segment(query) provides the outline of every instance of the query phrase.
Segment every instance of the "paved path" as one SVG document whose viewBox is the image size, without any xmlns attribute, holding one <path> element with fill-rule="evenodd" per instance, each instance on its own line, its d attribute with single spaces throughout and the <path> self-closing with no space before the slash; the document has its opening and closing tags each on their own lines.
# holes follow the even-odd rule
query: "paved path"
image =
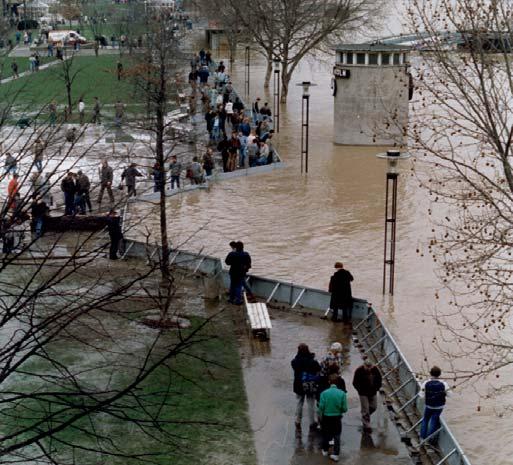
<svg viewBox="0 0 513 465">
<path fill-rule="evenodd" d="M 47 47 L 31 48 L 24 45 L 18 45 L 12 49 L 12 51 L 7 55 L 10 57 L 30 57 L 31 54 L 35 52 L 40 52 L 40 55 L 47 55 Z M 104 48 L 100 48 L 99 53 L 101 55 L 115 55 L 120 53 L 120 48 L 108 46 Z M 80 50 L 74 53 L 78 56 L 95 56 L 94 48 L 81 48 Z"/>
<path fill-rule="evenodd" d="M 37 72 L 27 71 L 20 73 L 18 78 L 16 78 L 13 76 L 0 80 L 0 84 L 4 84 L 13 81 L 26 76 L 31 75 L 44 70 L 48 68 L 56 65 L 61 63 L 61 61 L 60 60 L 56 60 L 49 63 L 40 66 L 38 71 Z M 64 59 L 69 59 L 70 57 L 66 58 Z"/>
</svg>

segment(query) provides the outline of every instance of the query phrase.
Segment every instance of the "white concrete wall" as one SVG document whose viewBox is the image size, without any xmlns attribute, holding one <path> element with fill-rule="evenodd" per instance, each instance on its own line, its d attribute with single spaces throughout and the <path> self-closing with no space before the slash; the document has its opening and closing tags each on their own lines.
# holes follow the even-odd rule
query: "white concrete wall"
<svg viewBox="0 0 513 465">
<path fill-rule="evenodd" d="M 403 133 L 408 121 L 408 76 L 405 66 L 362 66 L 342 65 L 341 68 L 351 70 L 351 77 L 347 79 L 337 78 L 337 94 L 335 98 L 334 125 L 334 143 L 344 145 L 376 145 L 385 146 L 403 143 Z"/>
</svg>

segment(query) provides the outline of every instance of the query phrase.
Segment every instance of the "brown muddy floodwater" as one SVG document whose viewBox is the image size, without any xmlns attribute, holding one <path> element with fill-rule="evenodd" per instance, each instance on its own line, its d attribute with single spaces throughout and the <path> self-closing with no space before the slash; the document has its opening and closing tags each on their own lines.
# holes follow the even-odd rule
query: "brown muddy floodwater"
<svg viewBox="0 0 513 465">
<path fill-rule="evenodd" d="M 383 250 L 385 163 L 374 157 L 381 149 L 344 147 L 333 145 L 333 101 L 330 88 L 330 64 L 304 63 L 293 81 L 311 80 L 318 85 L 311 90 L 311 116 L 310 173 L 306 176 L 300 174 L 300 147 L 301 88 L 292 85 L 287 106 L 282 107 L 278 149 L 288 167 L 268 174 L 247 177 L 215 184 L 207 191 L 197 191 L 170 199 L 171 237 L 176 245 L 193 236 L 183 248 L 223 257 L 227 253 L 229 240 L 242 240 L 253 257 L 253 273 L 325 289 L 336 260 L 343 261 L 355 278 L 353 295 L 370 300 L 382 315 L 414 368 L 420 370 L 435 362 L 443 366 L 448 363 L 440 359 L 431 342 L 435 329 L 432 312 L 436 305 L 442 306 L 446 303 L 433 297 L 438 284 L 433 261 L 427 255 L 427 243 L 431 234 L 431 227 L 427 218 L 428 196 L 411 175 L 408 161 L 399 180 L 398 235 L 396 275 L 396 294 L 392 299 L 381 295 Z M 444 413 L 457 437 L 474 464 L 508 465 L 513 463 L 513 441 L 503 441 L 507 437 L 513 437 L 513 423 L 509 414 L 502 415 L 501 406 L 491 401 L 481 401 L 481 410 L 477 411 L 478 399 L 476 393 L 469 389 L 453 394 Z M 272 103 L 272 96 L 263 92 L 264 67 L 254 56 L 251 72 L 251 100 L 258 96 Z M 243 63 L 237 63 L 232 75 L 238 89 L 243 89 L 244 73 Z M 291 345 L 290 359 L 293 355 L 298 341 Z M 424 256 L 415 252 L 418 247 Z"/>
</svg>

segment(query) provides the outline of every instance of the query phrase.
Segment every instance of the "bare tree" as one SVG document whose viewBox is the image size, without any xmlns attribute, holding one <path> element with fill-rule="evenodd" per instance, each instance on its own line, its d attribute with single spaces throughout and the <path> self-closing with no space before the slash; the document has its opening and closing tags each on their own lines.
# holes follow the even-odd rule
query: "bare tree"
<svg viewBox="0 0 513 465">
<path fill-rule="evenodd" d="M 476 0 L 467 0 L 435 2 L 416 0 L 411 3 L 408 16 L 413 31 L 418 34 L 420 47 L 427 50 L 416 63 L 416 93 L 410 126 L 411 146 L 417 157 L 417 173 L 421 183 L 429 191 L 432 201 L 429 213 L 433 218 L 433 237 L 430 244 L 430 250 L 439 267 L 440 278 L 445 289 L 442 293 L 449 306 L 438 304 L 435 316 L 442 331 L 437 340 L 439 348 L 454 365 L 454 378 L 462 382 L 491 374 L 499 378 L 502 368 L 513 363 L 513 346 L 511 342 L 512 288 L 513 175 L 511 166 L 513 134 L 513 89 L 511 49 L 513 42 L 510 2 L 499 0 L 485 4 Z"/>
<path fill-rule="evenodd" d="M 227 18 L 232 18 L 232 24 L 244 31 L 252 38 L 267 61 L 265 87 L 269 86 L 272 71 L 273 59 L 279 59 L 282 65 L 282 102 L 286 102 L 290 83 L 294 71 L 305 56 L 316 51 L 323 50 L 349 34 L 362 34 L 374 26 L 381 17 L 381 12 L 384 2 L 371 0 L 334 0 L 330 1 L 316 0 L 305 1 L 301 0 L 266 0 L 259 2 L 228 0 L 224 2 L 214 0 L 215 9 L 219 12 L 217 16 L 225 24 Z"/>
</svg>

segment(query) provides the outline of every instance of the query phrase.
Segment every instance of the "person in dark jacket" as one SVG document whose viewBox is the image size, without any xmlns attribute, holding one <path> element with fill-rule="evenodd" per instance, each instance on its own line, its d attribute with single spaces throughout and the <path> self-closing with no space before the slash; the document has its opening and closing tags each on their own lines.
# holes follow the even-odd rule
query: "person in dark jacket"
<svg viewBox="0 0 513 465">
<path fill-rule="evenodd" d="M 230 278 L 230 293 L 229 302 L 236 305 L 242 305 L 242 295 L 243 281 L 246 273 L 247 259 L 240 248 L 239 243 L 233 241 L 229 243 L 232 250 L 226 257 L 225 262 L 230 268 L 229 272 Z"/>
<path fill-rule="evenodd" d="M 137 170 L 135 163 L 131 163 L 123 172 L 121 176 L 125 183 L 127 187 L 127 194 L 129 198 L 137 195 L 136 188 L 136 178 L 144 176 Z"/>
<path fill-rule="evenodd" d="M 153 179 L 154 183 L 154 192 L 160 192 L 161 186 L 163 185 L 164 181 L 164 174 L 158 162 L 156 162 L 153 167 L 152 172 Z"/>
<path fill-rule="evenodd" d="M 344 269 L 342 262 L 336 262 L 335 265 L 336 272 L 331 277 L 329 285 L 329 291 L 331 295 L 330 307 L 333 311 L 332 320 L 337 322 L 338 318 L 338 310 L 342 308 L 343 314 L 343 321 L 348 322 L 351 320 L 353 303 L 351 287 L 351 283 L 354 279 L 350 272 Z"/>
<path fill-rule="evenodd" d="M 73 172 L 68 172 L 65 178 L 61 182 L 61 189 L 64 194 L 65 211 L 65 215 L 70 216 L 75 213 L 75 203 L 76 185 Z"/>
<path fill-rule="evenodd" d="M 217 148 L 218 151 L 221 152 L 223 165 L 223 172 L 227 172 L 228 166 L 229 155 L 230 143 L 225 133 L 222 140 L 218 143 Z"/>
<path fill-rule="evenodd" d="M 45 217 L 47 216 L 48 208 L 45 202 L 36 194 L 32 195 L 33 201 L 31 205 L 31 209 L 32 227 L 35 232 L 36 238 L 40 238 L 42 235 L 44 224 Z"/>
<path fill-rule="evenodd" d="M 86 208 L 88 208 L 90 213 L 92 213 L 92 206 L 90 198 L 90 189 L 91 185 L 88 176 L 81 171 L 78 171 L 76 180 L 77 194 L 81 199 L 80 207 L 82 214 L 86 214 Z"/>
<path fill-rule="evenodd" d="M 102 200 L 104 191 L 107 190 L 111 204 L 115 201 L 112 189 L 113 177 L 113 169 L 109 165 L 107 160 L 103 160 L 101 166 L 99 170 L 100 182 L 100 189 L 98 199 L 98 203 L 101 207 Z"/>
<path fill-rule="evenodd" d="M 291 364 L 294 374 L 293 391 L 297 397 L 297 403 L 295 424 L 297 429 L 301 428 L 303 412 L 303 406 L 306 398 L 310 428 L 314 429 L 318 423 L 315 419 L 315 403 L 317 391 L 317 380 L 321 367 L 315 358 L 315 354 L 309 351 L 308 345 L 302 343 L 299 344 L 297 353 Z"/>
<path fill-rule="evenodd" d="M 376 411 L 377 405 L 377 393 L 380 389 L 382 385 L 382 377 L 378 368 L 369 359 L 365 357 L 364 362 L 355 372 L 353 380 L 353 385 L 359 394 L 361 407 L 361 413 L 364 432 L 372 432 L 370 420 L 371 415 Z"/>
<path fill-rule="evenodd" d="M 420 397 L 425 399 L 425 408 L 422 420 L 420 435 L 423 440 L 433 435 L 440 427 L 440 417 L 445 405 L 447 396 L 449 395 L 449 385 L 445 382 L 439 379 L 442 373 L 440 368 L 436 366 L 433 366 L 430 371 L 430 378 L 421 385 Z"/>
<path fill-rule="evenodd" d="M 108 230 L 110 241 L 109 259 L 114 260 L 118 260 L 118 252 L 121 240 L 123 239 L 121 224 L 121 219 L 115 210 L 111 210 L 108 215 Z"/>
</svg>

